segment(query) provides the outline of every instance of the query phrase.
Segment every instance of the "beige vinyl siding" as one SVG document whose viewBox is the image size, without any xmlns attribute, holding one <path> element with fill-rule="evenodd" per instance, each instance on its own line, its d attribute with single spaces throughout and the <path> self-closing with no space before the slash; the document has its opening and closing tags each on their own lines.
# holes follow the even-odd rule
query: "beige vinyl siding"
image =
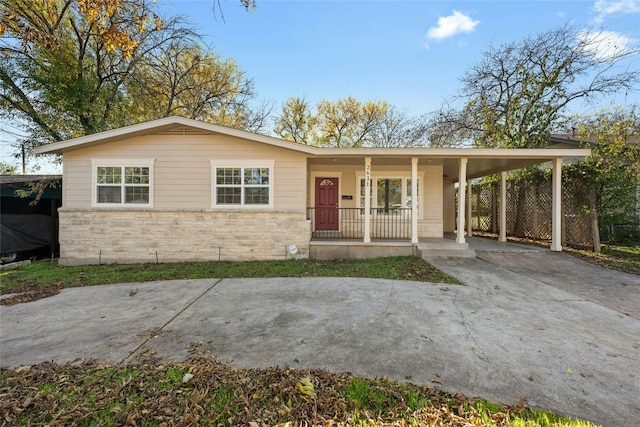
<svg viewBox="0 0 640 427">
<path fill-rule="evenodd" d="M 349 208 L 356 208 L 359 194 L 359 184 L 358 177 L 364 176 L 364 161 L 362 166 L 311 165 L 309 173 L 309 199 L 310 207 L 315 202 L 315 177 L 340 177 L 340 195 L 353 195 L 353 200 L 339 200 L 340 207 Z M 421 190 L 420 199 L 426 198 L 429 208 L 425 207 L 425 217 L 434 218 L 441 218 L 442 202 L 442 165 L 433 166 L 418 166 L 418 173 L 421 183 Z M 377 165 L 373 164 L 371 172 L 372 177 L 394 176 L 411 177 L 411 165 Z"/>
<path fill-rule="evenodd" d="M 212 209 L 212 162 L 235 160 L 244 162 L 248 160 L 265 161 L 275 160 L 273 175 L 274 203 L 272 208 L 282 210 L 301 210 L 305 208 L 306 160 L 305 154 L 227 136 L 207 135 L 150 135 L 102 145 L 70 152 L 64 155 L 65 173 L 64 179 L 65 195 L 63 206 L 71 208 L 90 208 L 92 203 L 92 159 L 154 159 L 153 177 L 154 209 Z"/>
<path fill-rule="evenodd" d="M 444 232 L 454 232 L 456 229 L 456 211 L 455 207 L 456 199 L 456 190 L 455 183 L 450 180 L 444 182 L 443 189 L 444 200 L 443 213 L 443 226 Z"/>
<path fill-rule="evenodd" d="M 422 188 L 422 200 L 424 200 L 423 217 L 419 225 L 419 237 L 436 237 L 438 238 L 443 236 L 443 187 L 442 183 L 443 167 L 440 165 L 428 166 L 424 168 L 424 184 Z"/>
<path fill-rule="evenodd" d="M 64 154 L 63 159 L 64 168 L 63 173 L 63 197 L 62 206 L 67 207 L 85 207 L 87 208 L 91 206 L 92 188 L 92 167 L 90 159 L 77 156 L 77 152 Z"/>
<path fill-rule="evenodd" d="M 442 176 L 443 170 L 442 165 L 418 165 L 418 175 L 420 182 L 420 190 L 419 199 L 422 205 L 419 223 L 419 237 L 443 237 L 443 180 Z M 362 166 L 356 165 L 311 165 L 309 173 L 309 182 L 308 186 L 309 194 L 308 202 L 311 207 L 315 202 L 315 177 L 340 177 L 340 196 L 347 195 L 353 196 L 352 200 L 339 200 L 339 207 L 344 208 L 356 208 L 359 197 L 359 184 L 358 177 L 364 176 L 364 158 Z M 377 165 L 373 162 L 371 171 L 372 177 L 395 176 L 408 178 L 411 174 L 411 166 L 406 164 L 400 165 Z"/>
</svg>

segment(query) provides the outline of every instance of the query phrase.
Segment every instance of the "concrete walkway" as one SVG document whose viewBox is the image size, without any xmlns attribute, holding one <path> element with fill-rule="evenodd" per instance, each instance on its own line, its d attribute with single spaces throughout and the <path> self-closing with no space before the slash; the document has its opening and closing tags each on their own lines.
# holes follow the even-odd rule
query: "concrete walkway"
<svg viewBox="0 0 640 427">
<path fill-rule="evenodd" d="M 134 361 L 137 354 L 153 348 L 161 358 L 185 360 L 189 344 L 196 341 L 220 360 L 236 367 L 289 366 L 299 368 L 322 368 L 372 377 L 385 375 L 395 380 L 424 384 L 515 405 L 522 396 L 528 406 L 548 409 L 617 427 L 637 425 L 640 415 L 640 303 L 640 277 L 592 267 L 562 254 L 535 251 L 520 254 L 483 252 L 475 259 L 442 258 L 430 260 L 440 268 L 466 282 L 466 286 L 383 280 L 330 278 L 246 279 L 172 281 L 66 289 L 58 295 L 26 304 L 0 307 L 0 363 L 4 366 L 15 366 L 53 360 L 59 362 L 96 358 L 120 362 Z M 610 305 L 609 284 L 616 285 L 616 303 Z"/>
</svg>

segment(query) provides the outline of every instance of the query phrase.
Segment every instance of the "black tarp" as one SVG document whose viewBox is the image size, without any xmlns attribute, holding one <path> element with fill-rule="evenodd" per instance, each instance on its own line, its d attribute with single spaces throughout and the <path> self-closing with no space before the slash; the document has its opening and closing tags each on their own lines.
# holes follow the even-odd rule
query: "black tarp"
<svg viewBox="0 0 640 427">
<path fill-rule="evenodd" d="M 0 252 L 3 254 L 28 251 L 44 247 L 50 246 L 55 225 L 51 216 L 36 214 L 2 214 L 0 217 Z"/>
</svg>

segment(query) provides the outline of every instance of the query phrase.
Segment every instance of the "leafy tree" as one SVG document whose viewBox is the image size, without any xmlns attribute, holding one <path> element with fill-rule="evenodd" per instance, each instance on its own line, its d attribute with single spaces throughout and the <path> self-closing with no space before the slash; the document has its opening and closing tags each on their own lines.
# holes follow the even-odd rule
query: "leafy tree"
<svg viewBox="0 0 640 427">
<path fill-rule="evenodd" d="M 3 24 L 0 44 L 0 116 L 25 124 L 29 142 L 34 145 L 51 140 L 61 140 L 172 114 L 179 114 L 237 127 L 254 129 L 268 115 L 268 111 L 253 111 L 248 104 L 254 96 L 252 82 L 247 79 L 234 61 L 221 59 L 211 52 L 198 46 L 198 36 L 190 26 L 179 18 L 161 19 L 153 3 L 147 0 L 44 0 L 40 1 L 6 0 L 0 9 L 0 17 Z"/>
<path fill-rule="evenodd" d="M 637 192 L 640 185 L 640 117 L 637 104 L 625 110 L 619 108 L 603 112 L 591 117 L 577 118 L 576 136 L 584 147 L 592 149 L 592 155 L 580 163 L 565 167 L 569 176 L 582 182 L 587 191 L 586 198 L 587 204 L 586 208 L 592 224 L 594 251 L 600 251 L 600 240 L 599 231 L 601 225 L 607 226 L 622 223 L 631 224 L 626 236 L 619 236 L 623 239 L 640 238 L 640 215 Z"/>
<path fill-rule="evenodd" d="M 193 33 L 177 19 L 162 21 L 145 0 L 119 0 L 112 3 L 99 0 L 48 0 L 41 2 L 27 2 L 20 0 L 6 0 L 2 18 L 7 25 L 0 43 L 2 54 L 0 62 L 0 95 L 2 111 L 5 116 L 14 116 L 27 123 L 37 142 L 46 139 L 60 140 L 73 136 L 92 133 L 131 122 L 126 95 L 127 80 L 141 59 L 158 46 L 172 40 L 189 36 Z"/>
<path fill-rule="evenodd" d="M 299 143 L 316 145 L 318 140 L 317 129 L 317 117 L 314 116 L 310 106 L 307 101 L 303 98 L 294 97 L 287 100 L 283 105 L 281 115 L 277 118 L 274 129 L 275 133 L 284 139 L 293 141 Z"/>
<path fill-rule="evenodd" d="M 141 59 L 136 71 L 132 73 L 130 91 L 137 94 L 131 97 L 139 101 L 135 104 L 137 117 L 150 119 L 175 115 L 211 122 L 231 127 L 257 131 L 264 127 L 264 122 L 270 111 L 268 104 L 259 110 L 251 109 L 248 102 L 256 96 L 252 80 L 246 78 L 236 61 L 232 59 L 223 60 L 217 55 L 205 49 L 193 39 L 178 39 L 160 46 Z"/>
<path fill-rule="evenodd" d="M 615 68 L 620 62 L 638 53 L 638 48 L 608 46 L 606 51 L 602 49 L 607 35 L 602 32 L 575 31 L 571 26 L 565 26 L 498 47 L 491 47 L 483 53 L 483 59 L 466 72 L 462 79 L 462 88 L 458 98 L 465 103 L 462 109 L 443 109 L 439 118 L 439 138 L 433 138 L 436 145 L 451 142 L 451 136 L 471 140 L 475 145 L 485 147 L 537 147 L 546 145 L 549 133 L 560 126 L 568 107 L 578 100 L 590 100 L 598 97 L 633 89 L 640 77 L 640 72 L 636 70 Z"/>
<path fill-rule="evenodd" d="M 14 175 L 18 173 L 17 167 L 14 165 L 9 164 L 4 162 L 0 162 L 0 175 Z"/>
<path fill-rule="evenodd" d="M 317 116 L 321 145 L 337 147 L 360 147 L 368 145 L 373 145 L 372 132 L 375 126 L 381 119 L 387 111 L 387 103 L 382 101 L 376 102 L 370 101 L 362 103 L 351 96 L 334 102 L 323 100 L 317 104 Z"/>
<path fill-rule="evenodd" d="M 275 121 L 275 133 L 285 139 L 306 144 L 335 147 L 400 147 L 425 145 L 428 127 L 423 117 L 412 118 L 394 108 L 384 101 L 373 101 L 361 102 L 352 97 L 348 97 L 334 101 L 322 100 L 316 105 L 315 112 L 306 100 L 299 98 L 291 98 L 284 103 L 281 114 Z"/>
</svg>

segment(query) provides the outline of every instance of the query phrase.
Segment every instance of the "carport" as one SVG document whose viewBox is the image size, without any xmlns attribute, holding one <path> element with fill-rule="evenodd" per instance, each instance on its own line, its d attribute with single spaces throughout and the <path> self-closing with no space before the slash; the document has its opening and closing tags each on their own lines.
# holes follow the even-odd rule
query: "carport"
<svg viewBox="0 0 640 427">
<path fill-rule="evenodd" d="M 552 169 L 552 222 L 551 251 L 561 251 L 562 193 L 562 167 L 564 159 L 581 159 L 590 155 L 589 149 L 516 149 L 442 148 L 324 148 L 308 158 L 310 203 L 308 216 L 312 221 L 313 238 L 324 240 L 311 245 L 329 246 L 328 240 L 335 240 L 336 247 L 343 243 L 361 248 L 379 246 L 390 247 L 389 241 L 395 241 L 398 248 L 407 247 L 407 243 L 417 245 L 427 240 L 443 239 L 445 233 L 456 233 L 455 241 L 461 250 L 466 250 L 466 239 L 473 235 L 471 224 L 471 181 L 495 174 L 500 174 L 499 242 L 506 242 L 506 188 L 506 179 L 509 171 L 534 166 Z M 403 183 L 401 205 L 381 204 L 380 181 L 395 178 Z M 337 183 L 340 199 L 335 199 L 333 204 L 319 206 L 317 194 L 320 189 L 313 186 L 326 181 Z M 318 211 L 334 213 L 330 216 L 333 227 L 323 227 L 318 218 Z M 381 217 L 386 221 L 383 226 L 394 228 L 380 230 Z M 418 200 L 418 203 L 404 204 L 405 200 Z M 409 185 L 413 181 L 420 185 Z"/>
<path fill-rule="evenodd" d="M 21 253 L 25 255 L 31 251 L 49 246 L 53 255 L 57 251 L 58 243 L 58 233 L 57 212 L 62 203 L 61 175 L 0 175 L 0 210 L 2 218 L 0 229 L 1 233 L 1 253 L 11 261 Z M 34 199 L 39 196 L 37 203 Z M 35 193 L 41 191 L 39 195 Z"/>
</svg>

